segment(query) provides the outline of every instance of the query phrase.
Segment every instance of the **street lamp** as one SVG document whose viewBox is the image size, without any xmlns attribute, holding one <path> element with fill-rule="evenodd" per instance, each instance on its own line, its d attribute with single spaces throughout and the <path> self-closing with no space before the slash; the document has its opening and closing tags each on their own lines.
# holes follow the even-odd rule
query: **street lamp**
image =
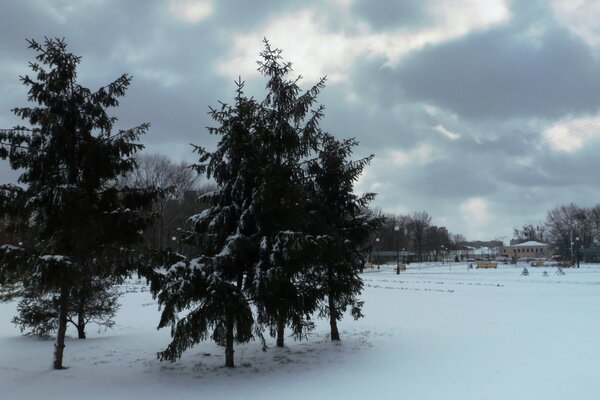
<svg viewBox="0 0 600 400">
<path fill-rule="evenodd" d="M 379 245 L 380 239 L 377 237 L 375 240 L 377 244 L 376 243 L 377 249 L 377 269 L 380 269 L 379 259 L 380 255 L 380 250 Z"/>
<path fill-rule="evenodd" d="M 442 265 L 444 265 L 444 245 L 441 245 L 442 262 Z"/>
<path fill-rule="evenodd" d="M 394 230 L 396 233 L 396 249 L 397 261 L 397 265 L 396 272 L 398 276 L 400 273 L 399 254 L 399 232 L 400 228 L 397 224 L 394 228 Z"/>
<path fill-rule="evenodd" d="M 575 261 L 574 263 L 574 259 L 573 248 L 575 243 L 572 240 L 571 242 L 570 250 L 571 256 L 571 265 L 574 265 Z M 572 237 L 570 238 L 572 239 Z"/>
<path fill-rule="evenodd" d="M 178 227 L 176 237 L 175 235 L 171 238 L 174 244 L 174 246 L 176 245 L 178 254 L 179 253 L 181 253 L 181 233 L 179 228 Z"/>
<path fill-rule="evenodd" d="M 580 237 L 578 236 L 575 238 L 576 242 L 576 250 L 577 264 L 577 268 L 581 267 L 580 266 L 579 248 L 581 246 L 579 245 Z"/>
</svg>

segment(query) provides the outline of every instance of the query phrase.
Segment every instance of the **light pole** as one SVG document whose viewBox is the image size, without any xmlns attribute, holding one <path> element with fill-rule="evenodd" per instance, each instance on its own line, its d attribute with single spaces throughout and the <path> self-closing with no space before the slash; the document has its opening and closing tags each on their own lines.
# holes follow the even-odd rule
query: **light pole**
<svg viewBox="0 0 600 400">
<path fill-rule="evenodd" d="M 579 251 L 580 244 L 579 246 L 580 237 L 578 236 L 575 238 L 576 242 L 576 252 L 577 264 L 577 268 L 581 267 L 580 266 Z"/>
<path fill-rule="evenodd" d="M 444 258 L 444 245 L 441 245 L 441 249 L 442 261 L 442 265 L 446 264 L 445 263 Z"/>
<path fill-rule="evenodd" d="M 400 228 L 397 224 L 394 228 L 394 230 L 396 233 L 396 249 L 397 261 L 397 265 L 396 272 L 398 276 L 400 273 L 399 254 L 399 232 Z"/>
<path fill-rule="evenodd" d="M 380 240 L 378 237 L 374 240 L 376 241 L 377 251 L 377 269 L 380 269 L 380 265 L 379 260 L 380 253 L 379 244 Z"/>
<path fill-rule="evenodd" d="M 175 246 L 176 243 L 178 253 L 181 253 L 181 231 L 178 227 L 176 236 L 172 236 L 172 238 L 171 238 Z"/>
</svg>

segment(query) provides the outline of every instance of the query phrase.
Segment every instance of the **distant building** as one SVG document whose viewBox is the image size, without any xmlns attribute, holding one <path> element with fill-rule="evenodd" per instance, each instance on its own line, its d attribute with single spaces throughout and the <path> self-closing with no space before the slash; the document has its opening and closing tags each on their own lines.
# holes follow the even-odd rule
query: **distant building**
<svg viewBox="0 0 600 400">
<path fill-rule="evenodd" d="M 529 258 L 550 258 L 554 253 L 554 246 L 549 244 L 544 243 L 535 241 L 528 241 L 523 243 L 507 246 L 503 246 L 500 251 L 500 255 L 512 258 L 520 258 L 524 257 Z"/>
<path fill-rule="evenodd" d="M 498 256 L 498 248 L 496 248 L 484 246 L 482 247 L 476 248 L 469 252 L 469 258 L 472 258 L 477 260 L 484 259 L 488 259 L 486 260 L 492 259 Z"/>
</svg>

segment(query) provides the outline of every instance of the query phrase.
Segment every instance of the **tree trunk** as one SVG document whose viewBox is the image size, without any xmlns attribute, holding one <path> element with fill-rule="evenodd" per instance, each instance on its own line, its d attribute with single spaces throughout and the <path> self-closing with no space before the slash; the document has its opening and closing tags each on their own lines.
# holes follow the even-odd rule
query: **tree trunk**
<svg viewBox="0 0 600 400">
<path fill-rule="evenodd" d="M 338 314 L 334 299 L 334 292 L 333 288 L 335 279 L 333 266 L 328 266 L 328 300 L 330 321 L 331 339 L 333 341 L 340 341 L 339 332 L 337 326 L 337 320 Z"/>
<path fill-rule="evenodd" d="M 340 337 L 337 325 L 337 320 L 338 314 L 336 306 L 331 292 L 330 292 L 328 297 L 329 303 L 330 329 L 331 327 L 331 341 L 340 341 Z"/>
<path fill-rule="evenodd" d="M 232 316 L 227 316 L 226 325 L 226 346 L 225 353 L 226 361 L 225 366 L 229 368 L 235 368 L 234 361 L 234 320 Z"/>
<path fill-rule="evenodd" d="M 63 353 L 65 345 L 65 339 L 67 326 L 68 304 L 68 290 L 62 287 L 59 300 L 59 312 L 58 323 L 59 321 L 57 336 L 55 345 L 54 362 L 54 369 L 64 369 L 63 364 Z"/>
<path fill-rule="evenodd" d="M 285 324 L 285 320 L 281 317 L 277 322 L 277 331 L 276 346 L 279 347 L 284 347 L 284 342 Z"/>
<path fill-rule="evenodd" d="M 86 325 L 85 320 L 85 316 L 82 304 L 78 311 L 78 322 L 76 326 L 77 326 L 78 334 L 78 339 L 86 339 L 85 326 Z"/>
</svg>

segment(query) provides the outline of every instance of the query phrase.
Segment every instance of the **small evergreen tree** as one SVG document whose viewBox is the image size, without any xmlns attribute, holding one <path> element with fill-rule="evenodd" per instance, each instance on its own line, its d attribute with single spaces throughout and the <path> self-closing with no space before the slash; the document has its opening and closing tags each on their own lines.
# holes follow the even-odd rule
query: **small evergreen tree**
<svg viewBox="0 0 600 400">
<path fill-rule="evenodd" d="M 86 326 L 91 322 L 106 329 L 114 327 L 114 318 L 119 306 L 118 302 L 119 294 L 117 289 L 113 284 L 113 278 L 104 279 L 92 276 L 87 284 L 79 287 L 74 287 L 69 295 L 69 303 L 67 321 L 77 329 L 79 339 L 86 339 Z M 19 326 L 20 330 L 28 335 L 33 335 L 45 337 L 58 330 L 58 319 L 59 313 L 58 304 L 59 294 L 55 292 L 36 292 L 36 287 L 28 287 L 26 291 L 19 292 L 21 299 L 17 307 L 18 314 L 13 319 L 13 323 Z"/>
<path fill-rule="evenodd" d="M 29 122 L 32 127 L 0 132 L 0 157 L 9 160 L 12 168 L 23 170 L 18 180 L 25 188 L 4 186 L 0 194 L 0 216 L 16 210 L 28 226 L 26 240 L 20 245 L 7 245 L 0 247 L 0 280 L 41 299 L 50 297 L 58 315 L 54 363 L 54 369 L 62 369 L 66 330 L 72 304 L 78 291 L 87 291 L 97 276 L 121 279 L 137 266 L 138 254 L 131 250 L 141 237 L 140 233 L 153 217 L 145 211 L 157 194 L 155 190 L 145 188 L 137 189 L 115 187 L 116 179 L 136 167 L 132 157 L 144 146 L 135 141 L 148 130 L 148 123 L 112 134 L 116 118 L 109 115 L 107 109 L 117 107 L 131 81 L 131 76 L 123 75 L 115 81 L 93 92 L 77 83 L 77 67 L 82 59 L 68 52 L 65 40 L 47 38 L 43 44 L 28 40 L 30 48 L 37 52 L 37 61 L 29 64 L 36 77 L 23 76 L 20 81 L 29 88 L 28 97 L 33 106 L 12 110 L 16 115 Z"/>
<path fill-rule="evenodd" d="M 311 228 L 317 236 L 320 247 L 319 265 L 312 277 L 317 279 L 314 284 L 322 289 L 322 294 L 325 301 L 320 304 L 321 316 L 329 316 L 331 335 L 331 340 L 340 340 L 337 324 L 349 306 L 355 319 L 362 316 L 361 309 L 363 302 L 357 300 L 363 286 L 362 280 L 358 274 L 360 268 L 363 264 L 371 234 L 383 225 L 383 218 L 374 216 L 366 207 L 374 197 L 373 192 L 359 196 L 354 193 L 353 186 L 373 156 L 353 161 L 347 161 L 357 143 L 354 139 L 339 141 L 330 135 L 326 135 L 317 159 L 311 162 L 308 169 L 312 180 L 312 198 L 314 209 Z"/>
</svg>

